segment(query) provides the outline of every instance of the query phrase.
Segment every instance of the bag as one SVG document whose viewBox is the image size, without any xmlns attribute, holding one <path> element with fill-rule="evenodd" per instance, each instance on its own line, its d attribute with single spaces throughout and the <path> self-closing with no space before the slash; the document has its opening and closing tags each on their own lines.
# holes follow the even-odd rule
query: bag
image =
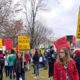
<svg viewBox="0 0 80 80">
<path fill-rule="evenodd" d="M 42 62 L 43 60 L 43 58 L 41 56 L 39 59 L 39 62 Z"/>
<path fill-rule="evenodd" d="M 20 76 L 19 80 L 23 80 Z"/>
</svg>

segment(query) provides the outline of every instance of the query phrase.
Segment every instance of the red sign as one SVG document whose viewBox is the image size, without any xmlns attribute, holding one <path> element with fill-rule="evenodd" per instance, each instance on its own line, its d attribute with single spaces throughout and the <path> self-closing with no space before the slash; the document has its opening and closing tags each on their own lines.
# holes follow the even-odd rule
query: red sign
<svg viewBox="0 0 80 80">
<path fill-rule="evenodd" d="M 11 39 L 5 39 L 3 43 L 4 43 L 4 46 L 6 46 L 6 50 L 11 50 L 13 47 L 13 40 Z"/>
<path fill-rule="evenodd" d="M 54 42 L 54 44 L 58 51 L 62 50 L 60 49 L 64 47 L 66 47 L 64 48 L 71 49 L 69 47 L 68 40 L 67 42 L 66 37 L 63 37 L 59 39 Z"/>
</svg>

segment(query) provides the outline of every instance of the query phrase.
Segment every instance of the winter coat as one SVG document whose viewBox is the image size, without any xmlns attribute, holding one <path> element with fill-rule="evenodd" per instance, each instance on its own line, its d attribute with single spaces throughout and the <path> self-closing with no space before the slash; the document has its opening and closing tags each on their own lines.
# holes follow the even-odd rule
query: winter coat
<svg viewBox="0 0 80 80">
<path fill-rule="evenodd" d="M 48 74 L 49 72 L 49 77 L 52 77 L 53 76 L 54 66 L 53 66 L 55 62 L 55 58 L 56 59 L 54 50 L 50 50 L 48 54 L 48 58 L 47 56 L 48 60 L 49 68 Z"/>
<path fill-rule="evenodd" d="M 74 59 L 76 63 L 77 69 L 80 76 L 80 50 L 78 49 L 74 51 L 74 56 L 75 54 Z"/>
<path fill-rule="evenodd" d="M 26 54 L 25 57 L 26 62 L 28 63 L 30 60 L 30 55 L 28 54 Z"/>
<path fill-rule="evenodd" d="M 66 80 L 66 70 L 63 65 L 61 65 L 57 60 L 54 65 L 54 79 L 52 80 Z M 76 66 L 75 61 L 72 59 L 70 59 L 69 62 L 67 69 L 68 75 L 70 79 L 71 80 L 79 80 L 78 72 Z"/>
<path fill-rule="evenodd" d="M 3 54 L 0 54 L 0 72 L 3 67 L 4 65 L 4 58 Z"/>
<path fill-rule="evenodd" d="M 35 64 L 39 64 L 39 54 L 37 53 L 35 53 L 33 57 L 33 63 Z"/>
<path fill-rule="evenodd" d="M 52 65 L 55 61 L 56 57 L 54 50 L 50 50 L 48 54 L 48 59 L 49 65 L 51 63 Z"/>
<path fill-rule="evenodd" d="M 14 62 L 14 67 L 13 65 L 14 72 L 18 73 L 22 73 L 25 72 L 26 68 L 26 63 L 24 61 L 24 69 L 23 66 L 23 62 L 22 58 L 18 59 L 20 58 L 16 58 Z"/>
<path fill-rule="evenodd" d="M 8 64 L 9 66 L 13 66 L 14 65 L 14 61 L 16 57 L 16 55 L 15 54 L 12 54 L 8 55 Z"/>
<path fill-rule="evenodd" d="M 74 59 L 75 59 L 77 68 L 79 74 L 80 76 L 80 54 L 78 55 L 76 55 Z"/>
</svg>

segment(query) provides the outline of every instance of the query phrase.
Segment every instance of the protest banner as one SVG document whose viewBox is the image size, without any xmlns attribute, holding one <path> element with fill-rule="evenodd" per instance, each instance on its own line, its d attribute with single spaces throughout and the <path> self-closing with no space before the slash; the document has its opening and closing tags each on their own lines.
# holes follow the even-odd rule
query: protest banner
<svg viewBox="0 0 80 80">
<path fill-rule="evenodd" d="M 66 41 L 66 37 L 63 37 L 59 39 L 54 42 L 53 42 L 58 51 L 62 50 L 60 49 L 64 47 L 66 47 L 64 48 L 70 49 L 70 47 L 67 40 Z"/>
<path fill-rule="evenodd" d="M 30 49 L 30 37 L 28 36 L 18 36 L 18 50 L 21 51 L 26 51 Z"/>
<path fill-rule="evenodd" d="M 1 37 L 0 39 L 0 48 L 2 48 L 3 47 L 3 43 Z"/>
<path fill-rule="evenodd" d="M 80 7 L 79 9 L 78 18 L 78 22 L 76 34 L 76 38 L 79 39 L 80 39 Z"/>
<path fill-rule="evenodd" d="M 6 48 L 6 50 L 10 50 L 13 49 L 13 40 L 8 38 L 4 40 L 3 43 Z"/>
</svg>

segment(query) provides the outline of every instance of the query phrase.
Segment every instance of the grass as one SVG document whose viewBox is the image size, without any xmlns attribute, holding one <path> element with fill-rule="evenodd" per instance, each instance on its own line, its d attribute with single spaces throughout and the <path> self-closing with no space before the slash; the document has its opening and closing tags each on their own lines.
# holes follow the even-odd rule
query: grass
<svg viewBox="0 0 80 80">
<path fill-rule="evenodd" d="M 31 70 L 27 72 L 26 73 L 26 80 L 48 80 L 48 73 L 47 72 L 49 71 L 42 69 L 40 69 L 40 74 L 38 78 L 36 79 L 34 79 L 33 68 L 31 68 Z M 2 80 L 9 80 L 9 78 L 5 78 Z"/>
<path fill-rule="evenodd" d="M 46 74 L 48 74 L 47 71 L 48 70 L 41 69 L 40 72 L 40 74 L 37 80 L 48 80 L 48 75 Z M 35 80 L 34 77 L 33 73 L 32 75 L 33 71 L 31 71 L 27 73 L 27 80 Z"/>
</svg>

